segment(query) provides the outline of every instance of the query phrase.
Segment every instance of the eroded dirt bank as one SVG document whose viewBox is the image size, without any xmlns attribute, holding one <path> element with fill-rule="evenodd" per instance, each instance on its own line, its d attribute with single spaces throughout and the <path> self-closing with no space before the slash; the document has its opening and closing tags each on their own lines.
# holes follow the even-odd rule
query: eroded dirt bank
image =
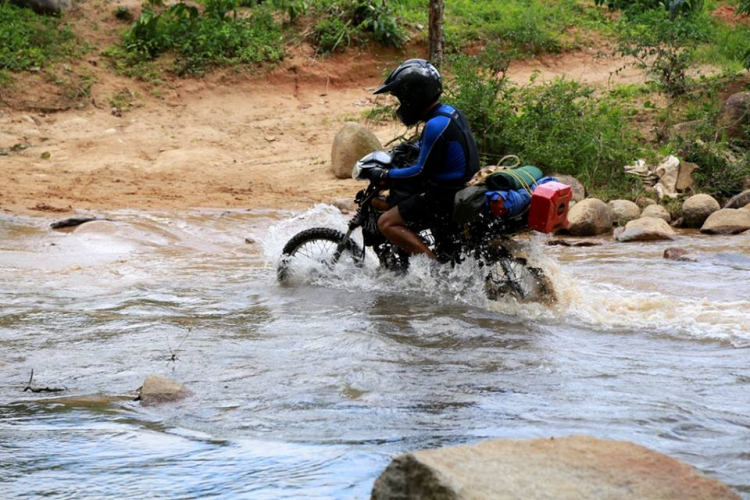
<svg viewBox="0 0 750 500">
<path fill-rule="evenodd" d="M 373 105 L 372 89 L 381 81 L 383 73 L 394 66 L 399 57 L 391 54 L 381 56 L 355 55 L 319 62 L 304 59 L 288 61 L 285 67 L 263 77 L 251 78 L 216 74 L 204 80 L 179 80 L 168 83 L 159 99 L 140 88 L 135 108 L 116 117 L 103 101 L 119 89 L 137 87 L 138 83 L 101 72 L 94 89 L 94 106 L 50 114 L 10 109 L 0 110 L 0 148 L 10 153 L 0 158 L 4 182 L 0 188 L 0 207 L 7 212 L 45 214 L 112 208 L 169 209 L 204 207 L 239 207 L 299 208 L 351 197 L 358 183 L 348 180 L 336 180 L 329 170 L 331 140 L 346 120 L 363 120 L 363 113 Z M 539 82 L 564 74 L 596 84 L 607 84 L 613 71 L 621 67 L 624 61 L 597 58 L 594 49 L 547 59 L 515 62 L 509 76 L 518 83 L 527 83 L 532 72 L 540 72 Z M 370 125 L 383 143 L 406 131 L 395 123 Z M 643 77 L 632 71 L 617 75 L 620 82 Z"/>
</svg>

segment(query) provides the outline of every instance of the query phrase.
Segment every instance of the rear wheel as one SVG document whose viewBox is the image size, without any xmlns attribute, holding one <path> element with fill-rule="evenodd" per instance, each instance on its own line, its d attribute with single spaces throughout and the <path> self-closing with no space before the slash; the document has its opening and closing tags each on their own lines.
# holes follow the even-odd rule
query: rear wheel
<svg viewBox="0 0 750 500">
<path fill-rule="evenodd" d="M 301 232 L 290 239 L 282 250 L 282 256 L 277 269 L 277 277 L 280 282 L 289 282 L 293 277 L 305 272 L 318 272 L 322 270 L 331 270 L 339 262 L 352 262 L 356 265 L 362 265 L 364 257 L 364 251 L 357 243 L 350 239 L 340 250 L 340 255 L 336 256 L 340 244 L 346 236 L 340 231 L 328 228 L 313 228 Z"/>
<path fill-rule="evenodd" d="M 491 266 L 490 271 L 485 281 L 485 289 L 489 300 L 501 300 L 507 298 L 512 298 L 520 302 L 530 302 L 551 303 L 557 300 L 551 282 L 542 269 L 529 266 L 525 259 L 514 257 L 503 257 Z"/>
</svg>

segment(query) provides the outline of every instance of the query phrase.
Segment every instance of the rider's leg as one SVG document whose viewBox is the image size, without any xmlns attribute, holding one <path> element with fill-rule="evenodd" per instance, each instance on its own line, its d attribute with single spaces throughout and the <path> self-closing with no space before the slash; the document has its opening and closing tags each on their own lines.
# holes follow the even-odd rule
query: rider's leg
<svg viewBox="0 0 750 500">
<path fill-rule="evenodd" d="M 386 212 L 379 218 L 378 223 L 379 230 L 390 242 L 402 249 L 412 254 L 425 254 L 432 259 L 436 259 L 435 255 L 419 236 L 409 229 L 406 222 L 400 213 L 397 205 Z"/>
</svg>

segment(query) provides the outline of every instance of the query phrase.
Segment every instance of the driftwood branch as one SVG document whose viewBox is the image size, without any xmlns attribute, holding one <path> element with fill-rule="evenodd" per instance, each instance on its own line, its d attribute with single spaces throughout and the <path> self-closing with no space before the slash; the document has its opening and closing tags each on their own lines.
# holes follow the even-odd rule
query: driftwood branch
<svg viewBox="0 0 750 500">
<path fill-rule="evenodd" d="M 52 387 L 36 388 L 32 387 L 33 378 L 34 374 L 34 370 L 32 368 L 29 380 L 26 387 L 23 390 L 23 392 L 42 393 L 51 393 L 62 392 L 66 390 L 65 388 L 50 388 Z"/>
</svg>

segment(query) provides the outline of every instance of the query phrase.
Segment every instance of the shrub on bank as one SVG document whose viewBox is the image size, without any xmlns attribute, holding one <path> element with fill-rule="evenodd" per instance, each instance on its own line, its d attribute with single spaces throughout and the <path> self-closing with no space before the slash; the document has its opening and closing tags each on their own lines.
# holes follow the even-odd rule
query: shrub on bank
<svg viewBox="0 0 750 500">
<path fill-rule="evenodd" d="M 161 12 L 157 12 L 154 5 L 144 8 L 140 16 L 123 37 L 123 45 L 127 61 L 135 64 L 143 58 L 152 59 L 167 51 L 173 51 L 175 55 L 174 69 L 177 74 L 198 73 L 211 66 L 256 63 L 280 60 L 283 56 L 283 46 L 280 26 L 268 10 L 262 9 L 253 10 L 248 17 L 238 17 L 236 0 L 207 0 L 202 11 L 196 7 L 180 2 Z"/>
<path fill-rule="evenodd" d="M 75 37 L 69 27 L 63 24 L 60 18 L 38 15 L 29 9 L 17 7 L 6 2 L 0 2 L 0 69 L 15 71 L 20 71 L 47 65 L 49 61 L 65 56 L 73 55 L 77 46 Z"/>
</svg>

